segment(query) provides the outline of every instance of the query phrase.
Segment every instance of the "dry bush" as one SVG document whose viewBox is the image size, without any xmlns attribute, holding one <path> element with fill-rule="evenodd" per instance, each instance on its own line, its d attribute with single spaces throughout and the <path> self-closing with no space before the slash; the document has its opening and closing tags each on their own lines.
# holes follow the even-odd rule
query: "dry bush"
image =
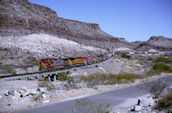
<svg viewBox="0 0 172 113">
<path fill-rule="evenodd" d="M 163 83 L 159 80 L 157 81 L 155 81 L 151 84 L 149 92 L 153 95 L 153 98 L 159 98 L 163 92 L 166 87 L 167 87 L 165 83 Z"/>
<path fill-rule="evenodd" d="M 40 81 L 38 84 L 39 87 L 46 87 L 48 91 L 52 91 L 57 89 L 53 83 L 48 81 Z"/>
<path fill-rule="evenodd" d="M 172 93 L 169 93 L 163 96 L 163 97 L 159 99 L 157 105 L 154 107 L 157 108 L 159 110 L 164 110 L 169 112 L 170 113 L 172 112 Z"/>
<path fill-rule="evenodd" d="M 125 83 L 134 82 L 134 80 L 140 77 L 139 75 L 130 73 L 123 73 L 116 75 L 110 75 L 102 73 L 96 73 L 98 74 L 94 74 L 87 76 L 81 76 L 80 79 L 85 82 L 86 82 L 88 87 L 92 87 L 96 85 L 103 85 L 112 84 L 121 83 Z"/>
<path fill-rule="evenodd" d="M 92 102 L 89 100 L 83 99 L 79 99 L 81 100 L 76 100 L 75 103 L 75 105 L 72 110 L 72 113 L 110 113 L 110 109 L 111 109 L 109 104 L 104 104 L 106 105 L 101 104 L 97 105 L 94 105 L 93 102 Z"/>
</svg>

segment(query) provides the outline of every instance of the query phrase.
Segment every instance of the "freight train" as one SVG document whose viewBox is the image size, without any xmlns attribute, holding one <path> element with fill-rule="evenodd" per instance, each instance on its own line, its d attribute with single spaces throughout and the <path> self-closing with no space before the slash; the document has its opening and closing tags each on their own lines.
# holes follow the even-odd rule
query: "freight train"
<svg viewBox="0 0 172 113">
<path fill-rule="evenodd" d="M 70 68 L 83 66 L 92 64 L 104 61 L 112 57 L 114 55 L 109 53 L 108 54 L 97 56 L 80 57 L 76 58 L 71 58 L 55 59 L 41 59 L 40 62 L 40 71 L 51 71 L 55 70 L 64 69 Z"/>
</svg>

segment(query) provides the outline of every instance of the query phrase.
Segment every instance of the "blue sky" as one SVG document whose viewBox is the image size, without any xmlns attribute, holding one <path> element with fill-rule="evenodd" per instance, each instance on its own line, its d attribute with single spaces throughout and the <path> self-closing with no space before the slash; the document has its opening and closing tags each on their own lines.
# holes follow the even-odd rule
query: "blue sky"
<svg viewBox="0 0 172 113">
<path fill-rule="evenodd" d="M 147 40 L 152 36 L 160 36 L 158 35 L 165 36 L 171 38 L 172 38 L 172 0 L 29 0 L 30 2 L 45 6 L 46 6 L 57 12 L 57 16 L 68 19 L 72 19 L 91 23 L 98 23 L 103 31 L 104 31 L 116 37 L 120 37 L 124 38 L 128 41 L 137 41 L 135 40 L 143 41 Z"/>
</svg>

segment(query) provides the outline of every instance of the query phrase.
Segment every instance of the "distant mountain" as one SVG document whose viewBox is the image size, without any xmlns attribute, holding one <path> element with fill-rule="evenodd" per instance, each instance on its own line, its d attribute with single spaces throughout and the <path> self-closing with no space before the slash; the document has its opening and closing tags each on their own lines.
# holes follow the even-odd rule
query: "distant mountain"
<svg viewBox="0 0 172 113">
<path fill-rule="evenodd" d="M 151 49 L 155 49 L 161 51 L 172 51 L 172 39 L 170 38 L 165 37 L 161 36 L 153 36 L 147 41 L 141 42 L 137 41 L 132 43 L 136 45 L 136 46 L 135 50 L 140 51 L 147 51 Z"/>
</svg>

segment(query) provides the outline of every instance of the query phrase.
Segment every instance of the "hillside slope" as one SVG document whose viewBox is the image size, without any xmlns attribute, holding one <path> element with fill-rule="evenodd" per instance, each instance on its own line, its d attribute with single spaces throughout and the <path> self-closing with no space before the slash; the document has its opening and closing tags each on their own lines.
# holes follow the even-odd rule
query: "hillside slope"
<svg viewBox="0 0 172 113">
<path fill-rule="evenodd" d="M 12 73 L 12 70 L 21 69 L 19 70 L 24 69 L 24 70 L 29 67 L 35 67 L 39 66 L 39 61 L 37 60 L 44 58 L 60 58 L 77 57 L 88 56 L 92 56 L 105 53 L 106 52 L 102 49 L 91 46 L 87 46 L 80 44 L 76 43 L 76 42 L 65 39 L 64 39 L 50 35 L 44 34 L 33 34 L 31 35 L 19 36 L 13 37 L 15 36 L 1 37 L 0 38 L 0 75 L 4 73 Z M 38 69 L 34 71 L 36 71 L 40 68 L 35 68 Z"/>
<path fill-rule="evenodd" d="M 133 48 L 133 44 L 127 43 L 129 42 L 122 41 L 106 33 L 101 30 L 98 24 L 89 23 L 81 22 L 73 20 L 65 19 L 58 17 L 56 13 L 50 9 L 46 7 L 30 3 L 26 0 L 1 0 L 0 3 L 0 21 L 1 19 L 0 28 L 0 36 L 10 36 L 8 35 L 15 36 L 24 35 L 28 34 L 43 33 L 54 35 L 59 37 L 74 41 L 81 44 L 92 46 L 100 47 L 106 49 L 110 47 L 114 48 L 124 46 L 129 48 Z"/>
</svg>

